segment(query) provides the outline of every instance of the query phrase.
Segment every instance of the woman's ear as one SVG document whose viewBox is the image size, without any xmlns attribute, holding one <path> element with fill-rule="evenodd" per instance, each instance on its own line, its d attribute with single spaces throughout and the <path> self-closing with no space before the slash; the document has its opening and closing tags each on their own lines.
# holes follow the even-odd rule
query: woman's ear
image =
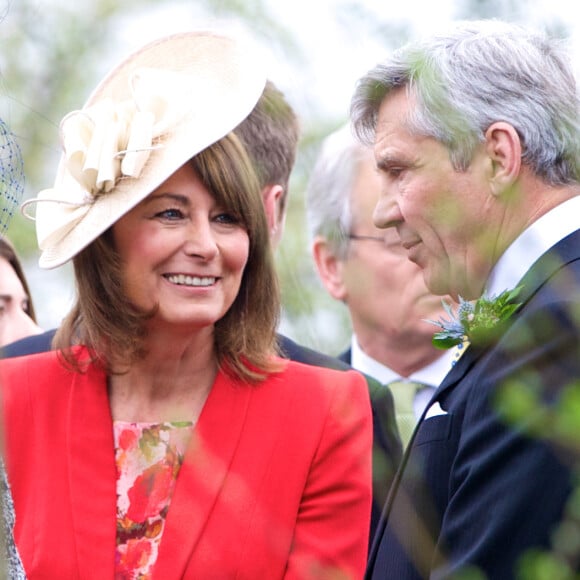
<svg viewBox="0 0 580 580">
<path fill-rule="evenodd" d="M 344 301 L 346 293 L 343 281 L 343 264 L 341 260 L 337 258 L 335 254 L 330 247 L 327 240 L 322 237 L 318 236 L 313 240 L 312 251 L 314 260 L 321 280 L 324 286 L 331 296 L 337 300 Z"/>
<path fill-rule="evenodd" d="M 511 190 L 518 179 L 522 168 L 522 149 L 520 137 L 514 127 L 508 123 L 504 122 L 494 122 L 487 130 L 485 134 L 485 145 L 488 156 L 491 160 L 492 168 L 490 179 L 492 193 L 496 196 L 500 196 L 505 192 Z"/>
</svg>

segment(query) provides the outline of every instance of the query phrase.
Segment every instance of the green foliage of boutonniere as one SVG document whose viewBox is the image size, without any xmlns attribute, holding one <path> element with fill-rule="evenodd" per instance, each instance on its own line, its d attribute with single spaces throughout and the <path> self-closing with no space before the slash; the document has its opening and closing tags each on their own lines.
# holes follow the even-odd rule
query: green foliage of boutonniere
<svg viewBox="0 0 580 580">
<path fill-rule="evenodd" d="M 429 320 L 426 321 L 443 329 L 433 335 L 432 344 L 441 349 L 449 349 L 467 340 L 472 344 L 482 345 L 491 343 L 501 332 L 503 324 L 521 304 L 515 301 L 521 290 L 521 286 L 511 290 L 507 290 L 496 296 L 488 297 L 484 295 L 475 302 L 469 302 L 459 296 L 459 305 L 455 314 L 451 305 L 443 300 L 443 306 L 449 318 L 441 318 L 437 321 Z"/>
</svg>

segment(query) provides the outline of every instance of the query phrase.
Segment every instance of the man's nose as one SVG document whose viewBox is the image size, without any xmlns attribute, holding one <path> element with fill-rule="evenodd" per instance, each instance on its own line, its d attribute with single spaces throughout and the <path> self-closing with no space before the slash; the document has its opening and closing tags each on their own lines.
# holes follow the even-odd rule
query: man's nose
<svg viewBox="0 0 580 580">
<path fill-rule="evenodd" d="M 383 229 L 391 227 L 394 227 L 403 220 L 403 218 L 398 205 L 394 196 L 383 194 L 382 193 L 378 200 L 373 213 L 373 221 L 375 226 Z"/>
</svg>

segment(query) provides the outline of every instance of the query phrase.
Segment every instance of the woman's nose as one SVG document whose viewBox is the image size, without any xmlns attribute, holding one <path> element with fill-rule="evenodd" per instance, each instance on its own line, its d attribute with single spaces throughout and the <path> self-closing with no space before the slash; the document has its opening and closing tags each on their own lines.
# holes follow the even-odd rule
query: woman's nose
<svg viewBox="0 0 580 580">
<path fill-rule="evenodd" d="M 185 241 L 185 250 L 188 255 L 201 257 L 205 260 L 209 260 L 215 257 L 219 251 L 214 232 L 209 222 L 196 222 L 191 224 L 187 231 L 187 238 Z"/>
</svg>

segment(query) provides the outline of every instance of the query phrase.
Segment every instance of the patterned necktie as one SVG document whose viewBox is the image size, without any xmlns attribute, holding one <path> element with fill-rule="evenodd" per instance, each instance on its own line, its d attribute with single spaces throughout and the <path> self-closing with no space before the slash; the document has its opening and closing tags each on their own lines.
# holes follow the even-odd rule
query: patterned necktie
<svg viewBox="0 0 580 580">
<path fill-rule="evenodd" d="M 453 355 L 451 364 L 452 368 L 458 361 L 465 352 L 470 344 L 469 340 L 465 337 L 462 343 L 455 346 L 453 350 Z"/>
<path fill-rule="evenodd" d="M 414 401 L 417 391 L 425 386 L 424 384 L 407 381 L 394 381 L 388 384 L 394 399 L 396 420 L 403 447 L 403 450 L 407 446 L 417 422 L 414 410 Z"/>
</svg>

